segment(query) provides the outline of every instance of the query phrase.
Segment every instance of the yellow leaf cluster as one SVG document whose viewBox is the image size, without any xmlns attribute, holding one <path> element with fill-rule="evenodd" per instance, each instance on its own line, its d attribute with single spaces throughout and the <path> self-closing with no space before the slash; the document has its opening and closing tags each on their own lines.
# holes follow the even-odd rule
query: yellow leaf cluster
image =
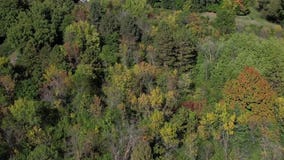
<svg viewBox="0 0 284 160">
<path fill-rule="evenodd" d="M 161 107 L 164 101 L 164 95 L 159 88 L 156 88 L 152 90 L 151 89 L 150 93 L 146 94 L 147 93 L 143 93 L 139 96 L 137 98 L 134 94 L 130 93 L 128 97 L 129 103 L 136 107 L 141 111 L 143 112 L 147 111 L 146 112 L 151 109 L 156 109 Z"/>
<path fill-rule="evenodd" d="M 155 76 L 161 73 L 161 70 L 157 67 L 147 63 L 143 62 L 142 62 L 139 64 L 134 66 L 133 71 L 134 74 L 137 75 L 141 75 L 148 74 L 152 76 Z"/>
<path fill-rule="evenodd" d="M 200 137 L 204 139 L 207 137 L 208 137 L 208 131 L 207 133 L 206 129 L 204 125 L 200 125 L 199 127 L 198 125 L 198 132 Z"/>
<path fill-rule="evenodd" d="M 169 15 L 165 18 L 165 20 L 170 26 L 175 27 L 177 26 L 176 20 L 179 15 L 181 12 L 182 11 L 174 11 L 176 12 L 172 12 L 174 13 Z"/>
<path fill-rule="evenodd" d="M 56 74 L 58 71 L 55 65 L 51 65 L 45 70 L 45 74 L 44 72 L 43 76 L 46 81 L 51 81 L 54 75 L 56 75 Z"/>
<path fill-rule="evenodd" d="M 46 136 L 43 130 L 39 127 L 37 126 L 35 126 L 27 132 L 27 137 L 30 142 L 31 143 L 35 145 L 41 144 L 46 138 Z"/>
<path fill-rule="evenodd" d="M 233 135 L 234 131 L 232 130 L 235 128 L 235 124 L 234 124 L 236 117 L 237 116 L 234 115 L 230 116 L 230 117 L 227 122 L 226 121 L 223 125 L 224 130 L 230 135 Z"/>
<path fill-rule="evenodd" d="M 222 133 L 226 133 L 228 135 L 232 135 L 234 134 L 235 124 L 237 118 L 235 114 L 233 113 L 229 113 L 229 112 L 226 105 L 218 103 L 216 106 L 214 111 L 212 112 L 207 113 L 201 120 L 200 122 L 200 126 L 198 128 L 199 135 L 203 138 L 206 138 L 211 135 L 215 139 L 220 139 L 222 134 Z"/>
<path fill-rule="evenodd" d="M 145 94 L 143 94 L 139 97 L 138 98 L 138 105 L 141 107 L 139 108 L 143 108 L 149 105 L 149 96 Z"/>
<path fill-rule="evenodd" d="M 162 93 L 159 88 L 156 88 L 150 92 L 150 94 L 149 98 L 151 106 L 156 107 L 160 107 L 162 105 L 164 97 L 163 99 L 163 97 Z"/>
<path fill-rule="evenodd" d="M 212 127 L 214 122 L 215 122 L 216 118 L 214 114 L 215 113 L 208 113 L 201 119 L 200 124 L 198 127 L 198 131 L 199 135 L 203 138 L 207 138 L 210 134 L 211 130 L 210 132 L 211 125 Z"/>
<path fill-rule="evenodd" d="M 149 119 L 150 119 L 150 123 L 149 128 L 153 131 L 158 131 L 160 127 L 163 123 L 164 119 L 164 116 L 162 112 L 157 110 L 155 110 L 152 115 L 151 115 Z"/>
<path fill-rule="evenodd" d="M 177 97 L 176 99 L 177 95 L 176 91 L 171 90 L 173 91 L 168 91 L 165 96 L 166 101 L 166 105 L 169 106 L 174 106 L 177 102 Z"/>
<path fill-rule="evenodd" d="M 161 136 L 165 143 L 168 144 L 173 145 L 177 144 L 178 140 L 176 138 L 177 134 L 176 136 L 177 127 L 174 126 L 174 125 L 170 123 L 166 123 L 160 131 Z"/>
<path fill-rule="evenodd" d="M 0 66 L 7 64 L 9 60 L 7 59 L 9 58 L 4 57 L 0 57 Z"/>
</svg>

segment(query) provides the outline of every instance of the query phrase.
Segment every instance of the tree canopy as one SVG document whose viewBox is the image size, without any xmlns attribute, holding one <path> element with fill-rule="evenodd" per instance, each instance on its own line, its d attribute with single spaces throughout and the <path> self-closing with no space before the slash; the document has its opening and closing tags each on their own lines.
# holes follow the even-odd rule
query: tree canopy
<svg viewBox="0 0 284 160">
<path fill-rule="evenodd" d="M 0 0 L 0 160 L 147 160 L 284 160 L 284 44 L 283 13 L 284 0 L 97 0 Z"/>
</svg>

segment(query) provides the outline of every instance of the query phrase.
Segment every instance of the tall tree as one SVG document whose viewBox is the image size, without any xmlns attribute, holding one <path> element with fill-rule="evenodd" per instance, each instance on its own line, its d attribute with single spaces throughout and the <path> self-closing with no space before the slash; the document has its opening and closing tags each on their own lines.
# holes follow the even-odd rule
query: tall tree
<svg viewBox="0 0 284 160">
<path fill-rule="evenodd" d="M 28 11 L 21 12 L 18 17 L 19 21 L 10 28 L 7 33 L 7 38 L 13 48 L 16 49 L 23 47 L 27 44 L 33 44 L 38 51 L 45 45 L 53 45 L 57 43 L 61 43 L 62 30 L 61 30 L 64 25 L 64 17 L 69 13 L 70 13 L 73 6 L 73 2 L 69 0 L 70 1 L 57 1 L 53 4 L 53 0 L 48 0 L 43 2 L 35 1 L 31 2 L 31 5 Z M 61 6 L 60 8 L 57 6 Z"/>
<path fill-rule="evenodd" d="M 235 18 L 236 16 L 234 10 L 230 9 L 227 8 L 227 9 L 222 8 L 217 11 L 217 17 L 215 21 L 215 25 L 219 30 L 221 34 L 227 34 L 232 33 L 235 29 L 236 25 Z"/>
<path fill-rule="evenodd" d="M 20 11 L 24 10 L 26 6 L 27 5 L 23 2 L 25 1 L 13 0 L 8 1 L 2 0 L 0 2 L 0 8 L 1 12 L 0 23 L 1 21 L 0 37 L 5 37 L 8 29 L 13 26 L 11 25 L 15 23 L 17 22 L 17 17 Z"/>
<path fill-rule="evenodd" d="M 99 57 L 98 55 L 100 50 L 99 45 L 100 44 L 99 39 L 98 33 L 95 27 L 87 22 L 80 21 L 76 23 L 72 23 L 71 25 L 67 26 L 65 31 L 64 38 L 65 43 L 64 46 L 66 53 L 68 59 L 72 66 L 72 67 L 76 67 L 79 63 L 86 64 L 90 64 L 97 68 L 98 68 L 99 64 Z"/>
<path fill-rule="evenodd" d="M 283 12 L 284 8 L 284 2 L 281 0 L 257 0 L 257 4 L 256 7 L 259 12 L 267 19 L 273 22 L 281 23 L 281 22 L 283 23 L 284 16 Z"/>
<path fill-rule="evenodd" d="M 148 0 L 126 0 L 124 4 L 123 3 L 123 8 L 131 13 L 132 15 L 137 16 L 143 16 L 146 11 L 147 13 L 148 8 L 147 7 L 147 3 L 146 1 Z"/>
<path fill-rule="evenodd" d="M 162 22 L 159 26 L 158 31 L 154 40 L 154 45 L 156 50 L 155 53 L 156 59 L 156 63 L 161 66 L 165 66 L 178 69 L 182 71 L 189 71 L 193 66 L 196 62 L 196 58 L 197 54 L 195 47 L 196 46 L 195 42 L 194 37 L 190 32 L 190 31 L 184 28 L 177 30 L 177 31 L 172 28 L 169 24 Z"/>
<path fill-rule="evenodd" d="M 267 123 L 275 121 L 274 105 L 276 96 L 276 93 L 272 89 L 269 83 L 260 75 L 258 71 L 251 67 L 247 67 L 238 75 L 237 79 L 227 82 L 224 89 L 224 93 L 225 101 L 233 108 L 240 111 L 244 116 L 244 118 L 248 120 L 249 123 L 256 124 Z"/>
</svg>

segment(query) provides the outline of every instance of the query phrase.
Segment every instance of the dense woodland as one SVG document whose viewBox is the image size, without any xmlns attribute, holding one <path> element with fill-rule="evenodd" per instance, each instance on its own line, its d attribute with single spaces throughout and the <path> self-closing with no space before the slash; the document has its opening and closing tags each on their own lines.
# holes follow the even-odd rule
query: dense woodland
<svg viewBox="0 0 284 160">
<path fill-rule="evenodd" d="M 284 160 L 284 0 L 91 0 L 87 1 L 71 0 L 0 0 L 0 160 L 150 160 Z"/>
</svg>

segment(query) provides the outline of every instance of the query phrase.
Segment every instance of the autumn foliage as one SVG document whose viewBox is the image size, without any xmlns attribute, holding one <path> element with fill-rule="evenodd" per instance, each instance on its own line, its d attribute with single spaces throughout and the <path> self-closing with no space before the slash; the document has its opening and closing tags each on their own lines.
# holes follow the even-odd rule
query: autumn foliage
<svg viewBox="0 0 284 160">
<path fill-rule="evenodd" d="M 0 160 L 150 160 L 284 160 L 284 4 L 284 0 L 0 0 Z"/>
<path fill-rule="evenodd" d="M 246 67 L 239 75 L 236 79 L 227 82 L 225 86 L 223 91 L 226 103 L 227 103 L 234 109 L 239 110 L 243 113 L 249 117 L 244 116 L 250 121 L 253 122 L 264 122 L 274 120 L 274 110 L 273 105 L 275 101 L 276 93 L 272 89 L 270 85 L 260 74 L 257 70 L 252 67 Z"/>
<path fill-rule="evenodd" d="M 192 101 L 184 101 L 186 102 L 182 102 L 181 105 L 182 106 L 192 111 L 199 112 L 203 111 L 202 110 L 203 105 L 204 107 L 205 101 L 196 101 L 198 102 Z"/>
</svg>

